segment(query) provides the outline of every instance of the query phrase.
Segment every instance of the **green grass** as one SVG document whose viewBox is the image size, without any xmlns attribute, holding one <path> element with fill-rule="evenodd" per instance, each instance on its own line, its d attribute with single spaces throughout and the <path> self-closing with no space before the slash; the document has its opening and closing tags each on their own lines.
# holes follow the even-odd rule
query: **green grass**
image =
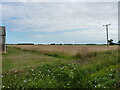
<svg viewBox="0 0 120 90">
<path fill-rule="evenodd" d="M 32 50 L 22 49 L 18 47 L 14 47 L 15 50 L 15 48 L 25 52 L 29 52 L 33 53 L 37 54 L 35 53 L 48 56 L 53 57 L 60 58 L 64 59 L 63 58 L 68 60 L 69 58 L 69 60 L 74 59 L 80 59 L 80 57 L 75 55 L 76 56 L 72 56 L 67 54 L 63 52 L 56 52 L 58 51 L 54 52 L 56 51 L 50 52 L 41 52 L 36 50 Z"/>
<path fill-rule="evenodd" d="M 35 53 L 28 51 L 24 51 L 17 48 L 11 47 L 7 47 L 7 54 L 3 54 L 2 57 L 3 61 L 2 59 L 3 67 L 3 71 L 15 70 L 19 70 L 29 67 L 33 66 L 31 67 L 36 67 L 36 66 L 41 64 L 50 63 L 54 61 L 60 60 L 64 60 L 63 59 L 59 59 L 59 58 L 52 57 L 37 53 Z"/>
<path fill-rule="evenodd" d="M 111 51 L 99 52 L 92 53 L 87 57 L 88 56 L 81 56 L 79 57 L 83 57 L 79 60 L 78 59 L 68 60 L 66 63 L 66 59 L 62 58 L 58 56 L 58 58 L 53 56 L 44 55 L 40 53 L 30 51 L 26 51 L 15 48 L 9 47 L 8 49 L 8 53 L 5 55 L 3 55 L 3 70 L 4 68 L 3 77 L 3 88 L 12 88 L 10 87 L 19 88 L 119 88 L 120 86 L 118 82 L 118 69 L 120 66 L 118 63 L 118 51 L 116 50 Z M 50 59 L 50 61 L 48 60 L 46 59 Z M 36 59 L 36 60 L 35 62 L 34 59 Z M 37 59 L 38 59 L 40 60 L 37 61 Z M 23 61 L 28 60 L 25 62 Z M 77 56 L 78 57 L 80 56 L 79 55 Z M 46 61 L 42 61 L 44 60 L 46 60 Z M 44 58 L 39 58 L 42 57 Z M 23 59 L 25 60 L 20 60 Z"/>
</svg>

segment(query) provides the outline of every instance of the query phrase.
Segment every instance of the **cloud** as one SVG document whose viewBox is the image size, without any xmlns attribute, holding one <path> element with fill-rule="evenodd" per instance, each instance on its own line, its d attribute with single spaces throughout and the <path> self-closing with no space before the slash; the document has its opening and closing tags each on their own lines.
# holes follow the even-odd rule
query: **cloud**
<svg viewBox="0 0 120 90">
<path fill-rule="evenodd" d="M 118 2 L 120 0 L 0 0 L 3 2 Z"/>
<path fill-rule="evenodd" d="M 109 2 L 102 2 L 100 3 L 96 2 L 90 3 L 86 2 L 63 2 L 65 3 L 61 2 L 43 2 L 35 3 L 37 2 L 27 3 L 22 2 L 16 3 L 18 2 L 11 3 L 13 2 L 9 2 L 7 3 L 3 3 L 2 6 L 3 23 L 5 26 L 9 26 L 9 30 L 11 31 L 26 32 L 43 32 L 48 34 L 50 33 L 49 37 L 50 36 L 52 37 L 56 36 L 52 34 L 51 33 L 59 34 L 64 37 L 68 37 L 70 38 L 66 40 L 70 41 L 72 38 L 74 34 L 77 39 L 77 37 L 82 39 L 83 41 L 86 40 L 91 39 L 91 41 L 96 38 L 96 42 L 99 40 L 103 39 L 105 33 L 99 33 L 103 30 L 106 28 L 101 25 L 111 22 L 112 26 L 111 24 L 110 29 L 113 29 L 110 32 L 111 37 L 115 38 L 118 37 L 113 35 L 117 35 L 118 27 L 118 18 L 117 16 L 118 12 L 117 8 L 118 8 L 117 3 Z M 41 38 L 41 39 L 45 36 L 41 36 L 41 34 L 37 36 L 34 36 L 34 38 Z M 59 40 L 62 38 L 61 37 L 57 39 Z M 81 29 L 77 31 L 76 30 L 76 29 Z M 87 36 L 88 38 L 88 39 L 86 38 Z M 88 28 L 90 29 L 85 29 Z"/>
<path fill-rule="evenodd" d="M 10 24 L 10 23 L 14 24 L 13 30 L 24 31 L 24 30 L 28 31 L 32 31 L 31 30 L 43 32 L 43 31 L 48 32 L 56 31 L 61 30 L 67 30 L 76 28 L 93 27 L 100 26 L 98 25 L 103 24 L 107 22 L 115 22 L 116 19 L 117 21 L 117 17 L 112 17 L 115 16 L 117 13 L 117 7 L 115 3 L 100 3 L 100 6 L 99 3 L 90 3 L 92 4 L 86 3 L 19 3 L 12 3 L 10 4 L 3 4 L 3 16 L 4 14 L 3 20 L 4 18 L 3 22 L 6 23 Z M 114 6 L 114 10 L 113 11 L 113 7 L 110 5 Z M 15 20 L 11 18 L 16 18 Z M 109 11 L 106 13 L 104 12 Z M 7 13 L 10 12 L 9 14 Z M 8 21 L 9 19 L 9 23 Z"/>
<path fill-rule="evenodd" d="M 45 37 L 42 35 L 36 35 L 31 37 L 35 38 L 40 39 Z"/>
</svg>

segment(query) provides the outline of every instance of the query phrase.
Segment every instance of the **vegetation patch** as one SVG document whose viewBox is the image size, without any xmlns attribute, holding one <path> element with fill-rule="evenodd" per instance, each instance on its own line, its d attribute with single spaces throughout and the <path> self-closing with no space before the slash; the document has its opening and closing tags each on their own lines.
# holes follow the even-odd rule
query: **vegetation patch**
<svg viewBox="0 0 120 90">
<path fill-rule="evenodd" d="M 118 77 L 118 69 L 120 66 L 119 64 L 118 66 L 118 51 L 116 50 L 107 51 L 94 53 L 91 53 L 90 56 L 84 56 L 83 62 L 79 63 L 70 62 L 66 62 L 66 59 L 62 58 L 59 58 L 51 57 L 47 55 L 43 55 L 39 53 L 35 52 L 24 51 L 19 49 L 13 48 L 7 48 L 11 51 L 15 51 L 11 53 L 9 51 L 8 54 L 4 55 L 3 54 L 4 58 L 3 68 L 10 68 L 6 66 L 12 65 L 14 66 L 9 66 L 15 69 L 9 69 L 9 71 L 4 69 L 6 71 L 4 71 L 2 76 L 3 78 L 3 88 L 47 88 L 116 88 L 114 89 L 119 88 Z M 39 59 L 41 58 L 36 58 L 40 60 L 44 60 L 50 59 L 50 62 L 42 64 L 38 62 L 36 63 L 35 64 L 34 59 L 29 61 L 32 55 L 36 55 L 45 58 Z M 23 55 L 27 54 L 29 58 L 23 58 L 23 59 L 28 60 L 28 63 L 27 61 L 25 65 L 23 62 L 25 60 L 23 60 L 21 64 L 20 63 L 22 58 L 18 55 Z M 24 66 L 31 63 L 33 62 L 33 65 L 31 65 L 28 67 Z M 89 61 L 85 62 L 84 61 L 87 57 Z M 69 61 L 76 61 L 76 59 L 74 60 L 75 59 L 71 60 Z M 5 62 L 7 62 L 7 65 L 5 65 Z M 19 64 L 22 66 L 20 67 L 18 66 Z M 17 58 L 15 61 L 15 57 L 18 57 Z M 18 63 L 15 62 L 17 60 Z M 24 54 L 21 53 L 25 52 L 24 53 Z M 19 67 L 18 69 L 17 66 Z"/>
</svg>

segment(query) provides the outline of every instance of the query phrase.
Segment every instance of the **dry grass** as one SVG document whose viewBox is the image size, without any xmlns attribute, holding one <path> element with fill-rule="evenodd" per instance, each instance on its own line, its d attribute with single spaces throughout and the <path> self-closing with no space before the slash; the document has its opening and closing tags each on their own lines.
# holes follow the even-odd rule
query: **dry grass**
<svg viewBox="0 0 120 90">
<path fill-rule="evenodd" d="M 99 51 L 113 50 L 117 50 L 118 48 L 118 46 L 109 46 L 109 48 L 107 48 L 104 44 L 104 46 L 90 45 L 92 46 L 84 45 L 10 45 L 8 46 L 16 47 L 26 50 L 32 50 L 39 51 L 43 53 L 61 53 L 73 56 L 78 54 L 83 55 L 90 54 L 88 53 Z"/>
</svg>

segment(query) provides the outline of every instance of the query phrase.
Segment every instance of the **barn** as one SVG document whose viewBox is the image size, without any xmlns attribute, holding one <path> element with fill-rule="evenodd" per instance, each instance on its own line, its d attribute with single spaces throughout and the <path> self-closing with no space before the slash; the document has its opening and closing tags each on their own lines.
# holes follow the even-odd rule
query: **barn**
<svg viewBox="0 0 120 90">
<path fill-rule="evenodd" d="M 6 30 L 5 26 L 0 26 L 0 53 L 3 52 L 1 53 L 6 53 Z"/>
</svg>

